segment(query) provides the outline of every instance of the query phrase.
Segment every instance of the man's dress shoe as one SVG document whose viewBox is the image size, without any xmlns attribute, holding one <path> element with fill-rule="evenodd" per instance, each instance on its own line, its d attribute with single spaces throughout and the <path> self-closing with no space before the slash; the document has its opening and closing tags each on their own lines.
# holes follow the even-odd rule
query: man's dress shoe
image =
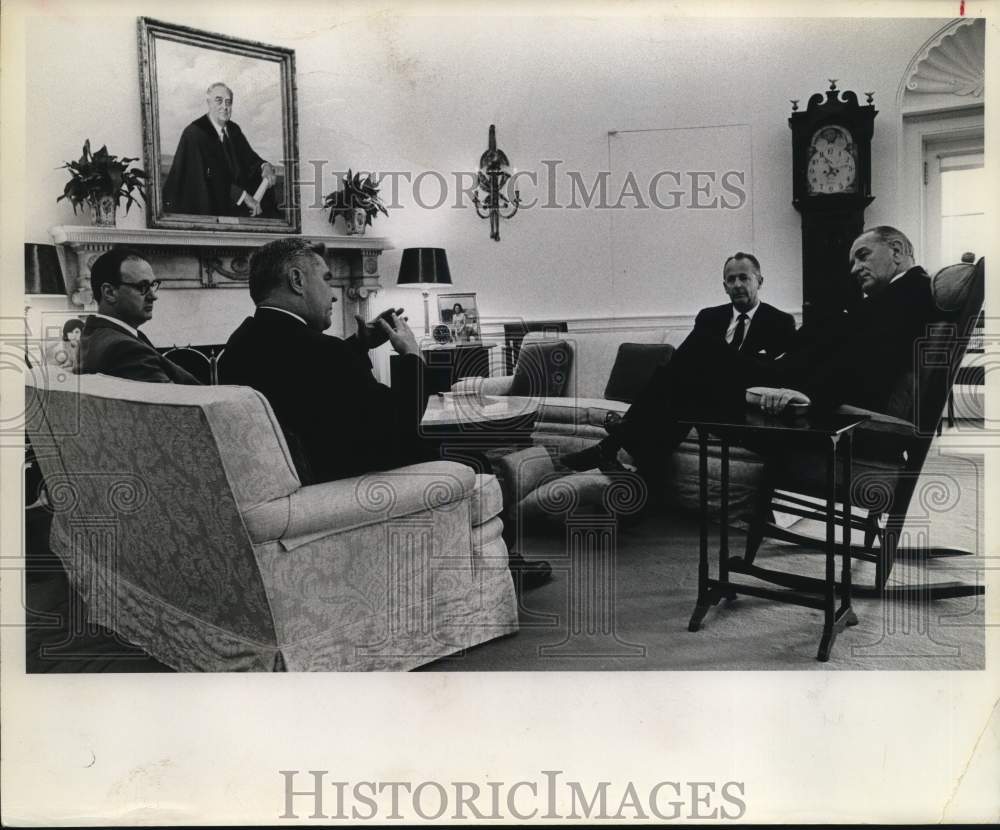
<svg viewBox="0 0 1000 830">
<path fill-rule="evenodd" d="M 518 593 L 535 588 L 549 581 L 552 576 L 552 569 L 550 563 L 542 560 L 530 562 L 524 559 L 522 555 L 514 551 L 510 551 L 508 555 L 508 563 L 514 582 L 515 588 Z"/>
<path fill-rule="evenodd" d="M 594 469 L 598 469 L 607 473 L 622 472 L 627 469 L 619 462 L 617 457 L 619 448 L 615 443 L 606 439 L 593 446 L 579 451 L 566 454 L 560 458 L 561 463 L 572 470 L 580 472 Z"/>
</svg>

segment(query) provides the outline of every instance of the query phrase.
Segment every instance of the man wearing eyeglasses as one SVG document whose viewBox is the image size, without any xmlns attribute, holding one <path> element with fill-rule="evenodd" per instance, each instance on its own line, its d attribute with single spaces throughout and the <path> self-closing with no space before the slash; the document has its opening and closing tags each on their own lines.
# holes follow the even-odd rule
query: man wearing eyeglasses
<svg viewBox="0 0 1000 830">
<path fill-rule="evenodd" d="M 159 353 L 146 336 L 137 329 L 152 318 L 160 281 L 155 279 L 151 266 L 138 252 L 119 246 L 104 253 L 92 264 L 91 283 L 93 295 L 98 304 L 98 312 L 87 319 L 81 340 L 80 353 L 80 372 L 105 374 L 132 380 L 165 383 L 200 384 L 195 377 Z"/>
</svg>

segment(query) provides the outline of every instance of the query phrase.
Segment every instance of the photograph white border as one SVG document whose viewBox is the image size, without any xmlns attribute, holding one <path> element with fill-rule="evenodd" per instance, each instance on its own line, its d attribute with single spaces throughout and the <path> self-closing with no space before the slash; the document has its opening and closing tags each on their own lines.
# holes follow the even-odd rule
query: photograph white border
<svg viewBox="0 0 1000 830">
<path fill-rule="evenodd" d="M 278 824 L 283 807 L 283 770 L 327 770 L 329 781 L 494 782 L 542 781 L 547 769 L 592 787 L 611 779 L 618 795 L 629 781 L 645 794 L 659 782 L 743 781 L 747 822 L 991 822 L 999 819 L 996 782 L 1000 777 L 1000 717 L 998 709 L 997 571 L 987 570 L 987 670 L 972 672 L 673 672 L 320 675 L 25 675 L 23 629 L 18 623 L 22 509 L 17 448 L 4 445 L 2 519 L 2 755 L 3 821 L 10 824 Z M 0 146 L 2 177 L 2 300 L 8 316 L 23 303 L 19 273 L 24 231 L 17 213 L 32 180 L 25 168 L 23 117 L 31 117 L 30 94 L 25 88 L 25 21 L 31 15 L 80 13 L 79 6 L 57 1 L 41 6 L 13 0 L 3 6 L 2 38 L 4 123 Z M 615 14 L 819 16 L 832 13 L 829 5 L 775 2 L 711 7 L 690 1 L 613 6 Z M 838 15 L 955 17 L 959 2 L 839 2 Z M 966 15 L 991 14 L 986 89 L 999 89 L 996 2 L 967 2 Z M 156 14 L 160 4 L 87 2 L 88 15 Z M 1000 131 L 995 107 L 987 107 L 987 174 L 996 182 Z M 2 377 L 4 418 L 17 418 L 21 378 L 7 371 Z M 1000 504 L 996 475 L 998 447 L 988 447 L 984 504 Z M 391 14 L 465 14 L 469 8 L 429 1 L 417 8 L 397 6 Z M 212 4 L 212 15 L 266 13 L 262 3 Z M 489 13 L 557 15 L 563 12 L 512 1 Z M 1000 513 L 986 510 L 987 553 L 996 556 Z M 385 9 L 344 3 L 343 14 L 392 17 Z M 169 16 L 201 17 L 205 4 L 176 3 Z M 996 384 L 987 387 L 987 411 L 1000 412 Z M 568 7 L 602 15 L 604 6 L 581 2 Z M 992 240 L 985 258 L 1000 262 L 997 238 Z M 389 791 L 380 796 L 381 815 L 388 816 Z M 311 823 L 304 810 L 297 823 Z"/>
</svg>

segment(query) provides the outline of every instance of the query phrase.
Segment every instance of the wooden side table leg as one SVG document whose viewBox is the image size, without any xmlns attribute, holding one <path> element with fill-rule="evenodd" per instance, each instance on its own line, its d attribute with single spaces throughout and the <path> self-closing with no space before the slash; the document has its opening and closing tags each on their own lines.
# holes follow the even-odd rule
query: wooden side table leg
<svg viewBox="0 0 1000 830">
<path fill-rule="evenodd" d="M 698 599 L 688 626 L 689 631 L 698 631 L 702 622 L 710 607 L 708 579 L 708 544 L 709 522 L 708 503 L 707 432 L 697 427 L 699 446 L 700 534 L 698 580 Z"/>
<path fill-rule="evenodd" d="M 823 632 L 817 656 L 818 660 L 822 662 L 828 661 L 834 638 L 835 598 L 836 517 L 837 438 L 832 438 L 827 448 L 826 459 L 826 521 L 824 607 L 824 621 Z"/>
<path fill-rule="evenodd" d="M 851 491 L 853 474 L 852 465 L 852 456 L 853 436 L 849 431 L 841 440 L 843 475 L 841 486 L 841 500 L 844 507 L 842 530 L 842 561 L 841 584 L 841 599 L 838 616 L 846 626 L 858 625 L 858 619 L 852 608 L 852 576 L 851 537 Z"/>
<path fill-rule="evenodd" d="M 732 590 L 727 588 L 729 577 L 729 497 L 730 449 L 729 440 L 724 436 L 720 436 L 721 447 L 720 458 L 720 528 L 719 573 L 720 590 L 727 601 L 734 601 L 738 595 Z"/>
</svg>

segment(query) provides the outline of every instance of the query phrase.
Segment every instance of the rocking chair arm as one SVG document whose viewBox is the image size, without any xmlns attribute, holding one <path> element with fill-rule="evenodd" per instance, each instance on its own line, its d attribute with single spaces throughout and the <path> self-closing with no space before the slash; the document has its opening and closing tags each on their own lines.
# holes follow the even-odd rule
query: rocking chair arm
<svg viewBox="0 0 1000 830">
<path fill-rule="evenodd" d="M 855 457 L 872 457 L 899 463 L 905 453 L 911 451 L 919 435 L 916 425 L 909 421 L 879 412 L 849 405 L 843 405 L 834 410 L 840 414 L 869 417 L 867 421 L 859 426 L 855 433 Z"/>
</svg>

